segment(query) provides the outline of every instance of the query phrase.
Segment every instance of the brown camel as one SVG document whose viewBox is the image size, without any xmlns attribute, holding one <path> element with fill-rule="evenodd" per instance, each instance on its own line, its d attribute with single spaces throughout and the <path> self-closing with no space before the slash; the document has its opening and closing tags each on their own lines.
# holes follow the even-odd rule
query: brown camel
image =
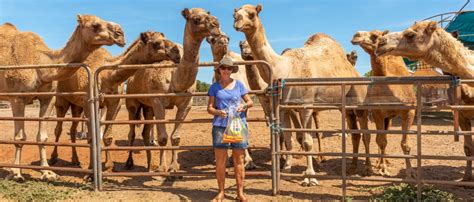
<svg viewBox="0 0 474 202">
<path fill-rule="evenodd" d="M 465 79 L 474 79 L 474 54 L 459 41 L 443 29 L 434 21 L 423 21 L 415 24 L 401 32 L 393 32 L 383 36 L 377 47 L 376 53 L 379 55 L 395 55 L 409 58 L 411 60 L 418 60 L 437 67 L 450 74 Z M 462 110 L 459 114 L 459 121 L 460 126 L 463 131 L 471 131 L 471 126 L 470 119 L 474 118 L 474 110 Z M 474 104 L 474 90 L 471 84 L 462 84 L 462 100 L 465 104 L 470 105 Z M 466 156 L 474 156 L 474 147 L 471 136 L 464 135 L 464 149 Z M 472 161 L 467 161 L 466 167 L 463 179 L 465 181 L 472 181 Z"/>
<path fill-rule="evenodd" d="M 359 75 L 348 61 L 344 51 L 338 43 L 328 36 L 324 34 L 315 34 L 308 39 L 303 48 L 299 48 L 290 50 L 281 55 L 276 54 L 267 40 L 263 26 L 260 20 L 259 15 L 262 9 L 262 4 L 257 5 L 259 6 L 245 5 L 234 11 L 234 28 L 238 31 L 243 32 L 251 48 L 253 56 L 257 59 L 267 61 L 273 67 L 273 78 L 305 78 L 328 77 L 359 77 Z M 340 96 L 340 87 L 317 86 L 319 87 L 293 88 L 287 87 L 285 91 L 285 99 L 287 104 L 313 103 L 315 101 L 323 101 L 332 103 L 341 101 Z M 358 128 L 356 120 L 360 120 L 361 128 L 367 129 L 367 111 L 356 111 L 347 110 L 347 119 L 349 128 L 354 129 Z M 363 102 L 366 89 L 351 86 L 346 89 L 347 100 L 350 105 L 359 102 Z M 299 110 L 300 118 L 303 128 L 311 128 L 312 123 L 311 118 L 314 110 L 303 109 Z M 305 132 L 302 141 L 304 151 L 311 151 L 313 142 L 311 135 Z M 259 65 L 257 65 L 260 75 L 268 85 L 271 81 L 268 70 Z M 315 175 L 312 160 L 312 156 L 307 156 L 307 169 L 304 173 L 310 175 Z M 285 128 L 291 127 L 288 116 L 288 112 L 282 111 L 281 116 Z M 304 178 L 303 185 L 312 186 L 318 183 L 315 177 Z M 288 150 L 292 150 L 291 139 L 291 133 L 285 133 L 285 145 Z M 353 134 L 354 152 L 358 152 L 358 148 L 360 139 L 360 134 Z M 291 158 L 288 158 L 285 164 L 284 170 L 289 170 L 291 167 Z"/>
<path fill-rule="evenodd" d="M 199 51 L 201 44 L 205 37 L 212 35 L 217 36 L 221 34 L 219 23 L 217 19 L 208 12 L 201 8 L 183 9 L 182 14 L 186 21 L 184 33 L 184 38 L 183 55 L 176 69 L 165 68 L 145 69 L 137 71 L 133 77 L 128 80 L 127 93 L 131 94 L 136 93 L 171 93 L 194 92 L 196 79 L 198 70 L 199 55 Z M 165 120 L 165 109 L 171 109 L 175 106 L 177 107 L 176 120 L 183 120 L 187 116 L 192 104 L 192 97 L 160 97 L 156 98 L 146 98 L 128 99 L 126 100 L 130 118 L 135 118 L 140 104 L 152 109 L 156 120 Z M 174 149 L 172 152 L 172 161 L 169 170 L 166 162 L 165 151 L 161 151 L 159 171 L 168 171 L 173 172 L 179 170 L 179 165 L 177 159 L 177 153 Z M 157 124 L 158 144 L 161 146 L 166 146 L 168 141 L 168 136 L 165 124 Z M 182 124 L 176 123 L 173 131 L 171 134 L 171 146 L 179 146 L 180 138 L 180 129 Z M 163 61 L 162 64 L 170 64 L 172 61 Z M 134 165 L 130 158 L 127 164 Z M 145 118 L 150 118 L 149 113 Z"/>
<path fill-rule="evenodd" d="M 350 52 L 351 53 L 346 54 L 346 56 L 348 60 L 352 65 L 353 66 L 355 66 L 358 58 L 357 51 L 354 50 Z"/>
<path fill-rule="evenodd" d="M 374 30 L 369 32 L 365 31 L 358 31 L 353 37 L 352 44 L 361 46 L 363 50 L 370 55 L 372 70 L 372 76 L 393 76 L 398 77 L 410 75 L 402 57 L 396 56 L 376 56 L 375 51 L 376 47 L 383 35 L 387 33 L 378 30 Z M 416 96 L 412 86 L 406 85 L 374 85 L 368 89 L 366 104 L 389 103 L 401 104 L 414 103 L 416 100 Z M 392 119 L 398 116 L 402 119 L 402 130 L 406 131 L 409 130 L 413 122 L 415 114 L 415 110 L 372 110 L 372 114 L 377 130 L 389 130 Z M 387 145 L 387 134 L 377 134 L 376 141 L 379 147 L 381 154 L 385 154 L 385 150 Z M 391 175 L 389 173 L 383 157 L 380 157 L 378 164 L 378 173 L 382 175 Z M 407 133 L 402 134 L 401 146 L 405 155 L 409 155 L 410 151 L 410 147 L 407 141 Z M 406 162 L 406 176 L 409 178 L 416 176 L 411 167 L 410 161 L 407 157 Z M 366 162 L 366 167 L 371 170 L 370 162 Z"/>
<path fill-rule="evenodd" d="M 121 27 L 116 23 L 105 21 L 95 16 L 89 15 L 77 15 L 78 25 L 64 48 L 57 51 L 51 51 L 38 35 L 30 32 L 22 32 L 18 30 L 12 25 L 8 23 L 0 26 L 0 38 L 2 38 L 0 45 L 1 52 L 0 57 L 0 65 L 50 64 L 53 63 L 81 63 L 95 50 L 99 48 L 103 45 L 110 45 L 117 44 L 123 47 L 124 43 L 124 37 Z M 57 83 L 52 81 L 62 80 L 66 79 L 77 71 L 80 68 L 60 68 L 58 69 L 39 69 L 17 70 L 0 71 L 0 92 L 55 92 Z M 25 105 L 29 103 L 34 99 L 39 99 L 40 103 L 40 108 L 39 117 L 43 118 L 51 114 L 54 98 L 45 96 L 26 96 L 22 97 L 0 96 L 0 100 L 5 100 L 10 101 L 14 117 L 24 117 Z M 14 140 L 26 140 L 26 133 L 24 129 L 24 121 L 15 121 L 15 129 Z M 47 141 L 48 135 L 45 129 L 46 122 L 40 121 L 38 130 L 37 141 L 42 142 Z M 49 166 L 47 160 L 45 146 L 39 146 L 41 162 L 41 166 Z M 20 169 L 13 167 L 11 175 L 7 177 L 16 180 L 24 180 Z M 43 169 L 41 179 L 53 180 L 58 177 L 54 172 Z M 16 145 L 15 159 L 14 164 L 20 164 L 22 145 Z"/>
<path fill-rule="evenodd" d="M 163 33 L 150 31 L 141 33 L 139 38 L 132 43 L 127 50 L 117 57 L 111 58 L 109 54 L 102 54 L 91 59 L 91 64 L 89 64 L 95 72 L 97 67 L 105 65 L 140 64 L 150 64 L 165 58 L 169 58 L 168 55 L 174 50 L 175 46 L 167 46 L 166 39 Z M 113 70 L 107 70 L 100 74 L 100 92 L 107 94 L 117 94 L 121 92 L 120 85 L 138 70 L 135 69 L 117 69 Z M 69 105 L 72 107 L 73 116 L 80 116 L 81 112 L 75 109 L 81 110 L 88 105 L 84 97 L 76 96 L 72 96 L 63 102 L 57 110 L 58 116 L 64 117 Z M 87 82 L 85 74 L 76 74 L 76 76 L 68 80 L 71 83 L 63 83 L 62 90 L 69 92 L 86 91 Z M 106 111 L 106 120 L 114 120 L 120 108 L 120 99 L 106 99 L 101 103 L 102 111 Z M 113 139 L 110 124 L 100 131 L 105 134 L 103 138 L 105 146 L 109 146 Z M 110 152 L 106 151 L 106 160 L 104 169 L 109 169 L 113 168 L 113 163 Z M 58 140 L 61 133 L 60 129 L 61 125 L 58 123 L 56 130 L 56 139 Z M 76 130 L 77 124 L 71 126 L 71 131 L 70 133 L 73 139 Z M 56 147 L 52 154 L 51 160 L 57 160 L 57 151 Z M 73 149 L 73 163 L 75 151 Z M 99 57 L 105 55 L 109 57 Z"/>
</svg>

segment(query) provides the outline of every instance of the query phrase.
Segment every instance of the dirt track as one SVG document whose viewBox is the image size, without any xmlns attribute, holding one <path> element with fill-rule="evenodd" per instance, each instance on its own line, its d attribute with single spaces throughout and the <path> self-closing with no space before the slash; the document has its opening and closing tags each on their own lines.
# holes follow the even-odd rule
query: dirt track
<svg viewBox="0 0 474 202">
<path fill-rule="evenodd" d="M 171 181 L 147 177 L 123 178 L 110 178 L 106 180 L 104 186 L 107 191 L 82 197 L 82 199 L 132 199 L 137 200 L 154 198 L 174 200 L 184 199 L 201 200 L 210 200 L 216 192 L 216 182 L 213 178 L 187 177 L 181 180 Z M 301 187 L 297 179 L 288 179 L 281 182 L 282 193 L 279 199 L 285 199 L 290 196 L 296 199 L 340 199 L 341 193 L 341 180 L 319 180 L 321 185 L 316 187 Z M 448 161 L 422 160 L 423 178 L 441 180 L 456 180 L 462 178 L 465 162 L 461 161 Z M 453 142 L 453 136 L 423 136 L 422 153 L 426 155 L 453 155 L 464 156 L 462 137 L 460 142 Z M 178 154 L 182 171 L 208 171 L 213 170 L 213 155 L 211 151 L 183 151 Z M 184 124 L 181 139 L 181 145 L 211 145 L 211 124 Z M 251 200 L 259 200 L 274 199 L 271 195 L 271 180 L 262 178 L 248 178 L 246 182 L 246 192 Z M 373 193 L 373 188 L 387 183 L 351 181 L 346 194 L 355 199 L 368 199 Z M 251 123 L 250 128 L 250 140 L 252 145 L 264 146 L 270 144 L 269 130 L 264 123 Z M 452 130 L 452 122 L 447 118 L 439 118 L 435 119 L 429 116 L 423 116 L 423 130 Z M 341 175 L 341 158 L 327 158 L 326 162 L 316 166 L 318 174 Z M 321 123 L 322 129 L 335 129 L 340 127 L 340 113 L 336 111 L 327 111 L 322 113 Z M 270 150 L 257 150 L 252 152 L 259 171 L 270 171 Z M 39 165 L 38 149 L 34 146 L 25 146 L 21 164 L 30 164 Z M 324 150 L 330 152 L 340 152 L 342 137 L 335 135 L 327 135 L 323 142 Z M 128 125 L 119 125 L 114 127 L 115 145 L 127 145 Z M 389 170 L 392 177 L 403 177 L 405 166 L 403 159 L 390 159 Z M 470 188 L 447 186 L 438 186 L 453 193 L 458 197 L 465 198 L 474 198 L 474 189 Z M 401 135 L 389 135 L 387 150 L 389 154 L 402 154 L 400 143 Z M 12 163 L 14 154 L 14 147 L 9 145 L 0 145 L 0 162 Z M 61 181 L 68 182 L 63 186 L 74 186 L 74 183 L 82 183 L 82 175 L 60 172 Z M 13 137 L 13 122 L 1 121 L 0 126 L 3 133 L 1 139 L 10 141 Z M 135 152 L 135 171 L 146 171 L 145 152 Z M 68 166 L 71 158 L 70 148 L 60 148 L 58 166 Z M 121 170 L 128 155 L 127 152 L 114 152 L 115 169 Z M 194 107 L 187 118 L 210 118 L 204 108 Z M 87 169 L 89 158 L 88 149 L 79 149 L 81 166 Z M 37 123 L 27 123 L 28 140 L 35 140 Z M 228 188 L 228 199 L 235 197 L 235 180 L 228 178 L 226 184 Z M 304 158 L 296 159 L 292 172 L 297 173 L 304 171 Z M 61 141 L 68 142 L 69 138 L 67 134 L 69 123 L 64 123 Z M 409 140 L 412 154 L 416 154 L 416 138 L 412 135 Z M 26 178 L 39 178 L 39 172 L 24 170 Z M 263 112 L 259 109 L 252 109 L 249 117 L 263 117 Z M 371 152 L 376 154 L 378 150 L 373 134 L 371 142 Z M 54 123 L 50 123 L 48 127 L 50 132 L 49 141 L 54 139 Z M 0 109 L 0 116 L 12 116 L 9 109 Z M 37 116 L 36 109 L 29 108 L 26 116 Z M 126 110 L 121 110 L 118 119 L 127 119 Z M 397 119 L 393 124 L 395 129 L 401 129 Z M 141 138 L 138 131 L 136 145 L 141 144 Z M 0 177 L 5 177 L 7 172 L 0 169 Z M 347 151 L 350 152 L 352 147 L 348 139 Z M 173 118 L 175 111 L 170 111 L 168 118 Z M 358 168 L 362 168 L 364 161 L 360 159 Z M 169 133 L 174 125 L 167 125 Z M 377 159 L 372 159 L 372 165 L 376 164 Z M 412 164 L 416 169 L 416 161 L 412 160 Z M 440 115 L 448 117 L 450 113 L 445 113 Z M 53 149 L 48 147 L 48 156 Z M 295 144 L 296 151 L 300 148 Z M 375 128 L 372 122 L 370 128 Z"/>
</svg>

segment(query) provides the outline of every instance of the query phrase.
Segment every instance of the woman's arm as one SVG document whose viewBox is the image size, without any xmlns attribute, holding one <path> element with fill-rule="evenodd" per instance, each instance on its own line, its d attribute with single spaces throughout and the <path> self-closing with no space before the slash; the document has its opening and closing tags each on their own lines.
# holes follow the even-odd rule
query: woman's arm
<svg viewBox="0 0 474 202">
<path fill-rule="evenodd" d="M 243 99 L 245 103 L 241 105 L 240 106 L 238 110 L 240 112 L 244 111 L 251 107 L 253 107 L 253 102 L 249 95 L 250 94 L 245 94 L 243 97 Z"/>
<path fill-rule="evenodd" d="M 216 108 L 214 107 L 215 97 L 213 96 L 209 96 L 209 100 L 207 110 L 208 113 L 212 115 L 218 115 L 222 117 L 226 117 L 227 115 L 227 113 L 225 111 L 221 110 L 214 109 Z"/>
</svg>

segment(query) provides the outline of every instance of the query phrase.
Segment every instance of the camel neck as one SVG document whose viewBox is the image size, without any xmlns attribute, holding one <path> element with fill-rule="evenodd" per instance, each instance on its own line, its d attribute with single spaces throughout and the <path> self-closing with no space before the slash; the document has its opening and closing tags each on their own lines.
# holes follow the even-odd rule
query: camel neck
<svg viewBox="0 0 474 202">
<path fill-rule="evenodd" d="M 402 58 L 403 57 L 397 56 L 384 56 L 380 57 L 375 55 L 375 53 L 372 53 L 368 55 L 370 55 L 372 70 L 372 76 L 409 76 L 409 73 L 406 67 Z"/>
<path fill-rule="evenodd" d="M 200 46 L 205 36 L 200 37 L 190 31 L 188 27 L 188 22 L 185 29 L 184 33 L 184 43 L 183 47 L 184 53 L 179 65 L 172 77 L 171 85 L 174 92 L 181 92 L 185 91 L 194 85 L 197 76 L 198 70 L 199 56 L 199 52 Z"/>
<path fill-rule="evenodd" d="M 249 86 L 251 90 L 260 90 L 264 88 L 263 86 L 260 86 L 260 82 L 259 81 L 260 75 L 256 66 L 257 65 L 245 65 L 246 75 Z M 255 60 L 252 58 L 248 57 L 244 60 Z"/>
<path fill-rule="evenodd" d="M 251 48 L 253 56 L 256 60 L 263 60 L 269 63 L 273 69 L 282 60 L 281 56 L 274 51 L 266 37 L 264 28 L 261 23 L 256 23 L 258 24 L 255 29 L 244 33 L 248 42 Z M 271 83 L 270 73 L 267 68 L 261 65 L 257 65 L 259 70 L 259 72 L 262 77 L 267 84 Z M 277 72 L 276 70 L 272 72 Z M 260 22 L 260 20 L 257 21 Z"/>
<path fill-rule="evenodd" d="M 112 65 L 135 64 L 150 64 L 154 62 L 159 61 L 157 58 L 147 57 L 141 53 L 141 49 L 143 48 L 143 44 L 138 39 L 122 54 L 110 60 Z M 102 80 L 103 86 L 110 83 L 111 85 L 116 84 L 122 83 L 135 73 L 139 69 L 114 69 L 107 77 Z"/>
<path fill-rule="evenodd" d="M 80 63 L 84 62 L 91 53 L 101 47 L 98 45 L 91 45 L 86 42 L 83 38 L 81 34 L 81 30 L 78 25 L 64 48 L 56 52 L 59 54 L 53 56 L 53 61 L 56 63 Z M 48 72 L 41 74 L 41 80 L 45 82 L 50 82 L 56 80 L 64 80 L 68 78 L 80 68 L 60 68 L 58 69 L 51 69 L 45 70 Z"/>
<path fill-rule="evenodd" d="M 434 33 L 438 36 L 439 40 L 434 40 L 433 47 L 438 47 L 430 50 L 424 58 L 423 56 L 423 61 L 427 63 L 442 69 L 444 71 L 452 74 L 461 78 L 470 79 L 474 79 L 474 56 L 472 56 L 470 50 L 464 47 L 460 42 L 456 40 L 443 30 L 438 30 Z"/>
</svg>

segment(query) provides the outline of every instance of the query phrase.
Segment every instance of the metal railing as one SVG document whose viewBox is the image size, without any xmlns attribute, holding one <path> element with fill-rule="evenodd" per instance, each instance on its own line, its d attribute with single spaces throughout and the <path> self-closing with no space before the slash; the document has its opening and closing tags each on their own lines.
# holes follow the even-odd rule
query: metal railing
<svg viewBox="0 0 474 202">
<path fill-rule="evenodd" d="M 278 168 L 275 179 L 278 181 L 273 183 L 273 193 L 278 194 L 280 190 L 280 177 L 317 177 L 323 179 L 342 179 L 342 198 L 346 198 L 347 180 L 378 181 L 385 182 L 410 182 L 418 184 L 417 197 L 421 199 L 421 185 L 425 183 L 438 184 L 443 184 L 467 186 L 474 186 L 474 182 L 461 182 L 437 180 L 426 180 L 421 178 L 422 174 L 422 170 L 421 159 L 448 160 L 474 160 L 474 157 L 458 156 L 446 156 L 422 155 L 421 144 L 422 135 L 455 135 L 455 141 L 458 141 L 458 136 L 463 135 L 472 136 L 474 132 L 466 131 L 463 132 L 459 131 L 459 125 L 458 110 L 473 110 L 474 106 L 464 106 L 460 105 L 461 93 L 460 82 L 465 83 L 474 83 L 474 80 L 461 80 L 453 77 L 444 76 L 440 77 L 382 77 L 360 78 L 343 78 L 283 79 L 275 81 L 275 86 L 278 86 L 278 90 L 274 97 L 275 99 L 276 124 L 278 128 L 275 133 L 277 137 L 271 140 L 278 139 L 283 132 L 323 132 L 342 133 L 342 152 L 299 152 L 281 151 L 279 141 L 273 142 L 276 146 L 276 151 L 272 154 L 276 159 L 276 167 L 280 167 L 280 160 L 281 155 L 289 154 L 342 157 L 342 172 L 341 176 L 332 176 L 312 175 L 281 173 Z M 417 153 L 412 155 L 351 154 L 346 152 L 346 133 L 362 133 L 407 134 L 416 135 L 417 139 Z M 393 158 L 416 159 L 417 163 L 417 179 L 405 179 L 374 177 L 360 177 L 346 176 L 346 157 L 376 157 Z M 398 110 L 416 109 L 416 121 L 413 125 L 417 126 L 416 130 L 354 130 L 346 128 L 346 110 L 354 110 L 352 109 L 367 110 L 391 109 Z M 403 105 L 385 105 L 365 103 L 349 106 L 346 100 L 346 93 L 345 89 L 354 85 L 369 85 L 391 84 L 407 84 L 416 86 L 416 102 Z M 310 129 L 295 129 L 279 127 L 283 122 L 278 115 L 283 110 L 289 110 L 291 109 L 295 110 L 308 109 L 322 110 L 333 109 L 337 109 L 341 111 L 341 130 Z M 297 87 L 322 86 L 330 85 L 335 86 L 340 86 L 341 90 L 341 103 L 335 104 L 322 104 L 314 103 L 309 106 L 305 106 L 286 104 L 282 104 L 283 90 L 289 87 Z M 454 88 L 454 104 L 446 106 L 423 106 L 421 99 L 421 86 L 424 84 L 448 84 Z M 421 119 L 422 121 L 421 111 L 449 109 L 454 111 L 454 127 L 453 131 L 422 131 Z"/>
</svg>

